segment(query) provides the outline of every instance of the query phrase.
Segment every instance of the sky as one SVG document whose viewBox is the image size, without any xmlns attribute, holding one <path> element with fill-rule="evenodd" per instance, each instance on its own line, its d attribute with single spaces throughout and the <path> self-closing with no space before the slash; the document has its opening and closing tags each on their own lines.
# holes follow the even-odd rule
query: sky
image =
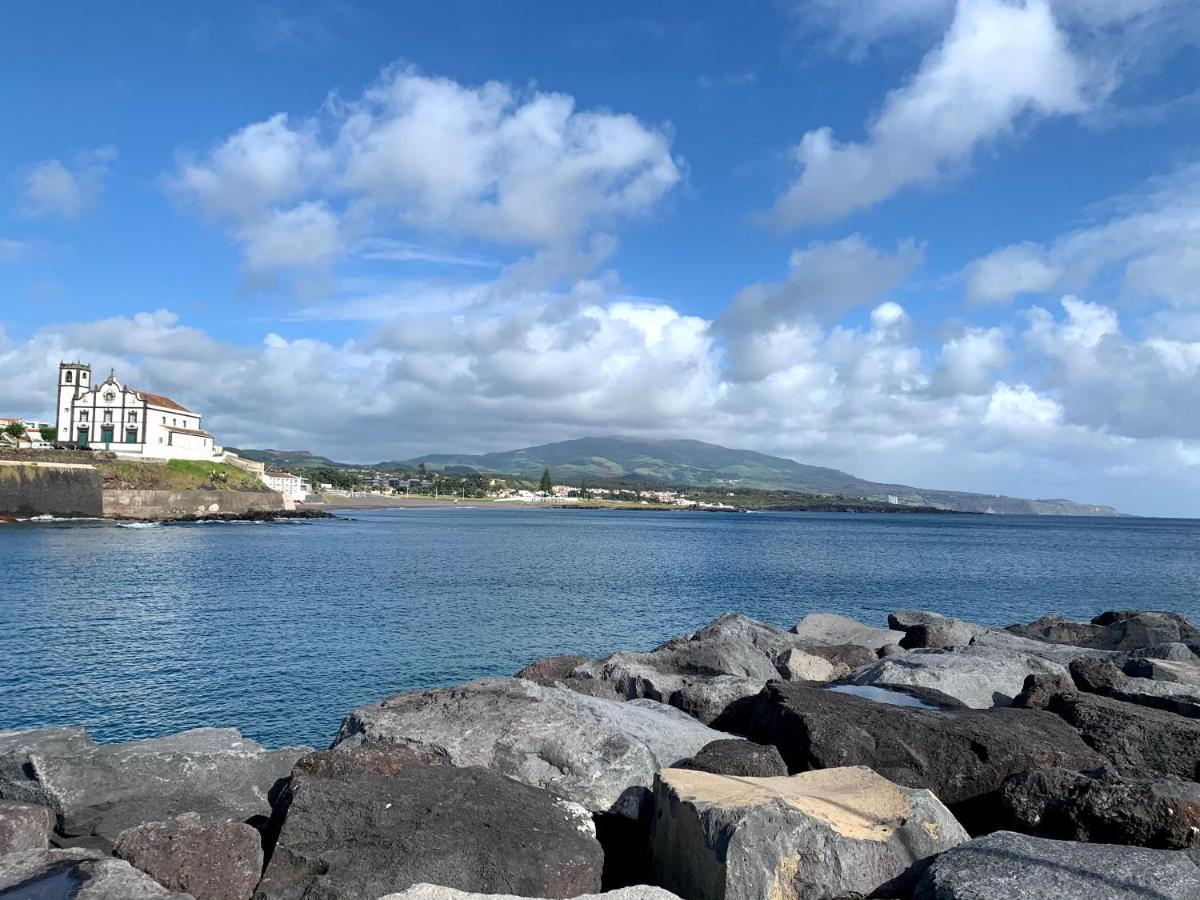
<svg viewBox="0 0 1200 900">
<path fill-rule="evenodd" d="M 547 2 L 133 4 L 121 8 L 47 2 L 6 9 L 0 48 L 0 414 L 52 420 L 58 362 L 79 359 L 135 387 L 169 395 L 200 413 L 224 445 L 304 449 L 352 462 L 507 449 L 586 435 L 685 437 L 773 453 L 891 483 L 1110 504 L 1136 515 L 1200 516 L 1200 17 L 1191 0 L 778 0 L 744 4 L 671 0 L 578 5 Z"/>
</svg>

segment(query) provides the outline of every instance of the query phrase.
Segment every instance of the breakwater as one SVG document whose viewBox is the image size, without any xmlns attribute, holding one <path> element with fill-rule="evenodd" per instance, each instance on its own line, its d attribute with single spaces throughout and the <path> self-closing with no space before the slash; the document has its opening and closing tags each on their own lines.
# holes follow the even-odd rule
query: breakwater
<svg viewBox="0 0 1200 900">
<path fill-rule="evenodd" d="M 328 750 L 262 747 L 230 729 L 207 728 L 126 744 L 98 745 L 80 728 L 0 732 L 0 846 L 0 889 L 45 884 L 67 872 L 94 897 L 301 898 L 448 900 L 496 894 L 535 898 L 589 897 L 608 889 L 610 900 L 817 900 L 857 896 L 936 899 L 1196 897 L 1200 879 L 1200 630 L 1178 614 L 1112 610 L 1083 623 L 1055 615 L 1003 629 L 916 610 L 896 610 L 878 625 L 827 613 L 809 614 L 787 631 L 732 613 L 648 651 L 542 659 L 508 677 L 401 694 L 348 711 Z M 126 893 L 99 891 L 108 882 Z"/>
</svg>

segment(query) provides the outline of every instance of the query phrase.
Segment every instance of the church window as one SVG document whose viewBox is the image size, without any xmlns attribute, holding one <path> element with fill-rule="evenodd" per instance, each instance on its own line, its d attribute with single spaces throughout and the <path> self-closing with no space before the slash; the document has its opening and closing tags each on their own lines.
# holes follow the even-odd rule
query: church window
<svg viewBox="0 0 1200 900">
<path fill-rule="evenodd" d="M 80 418 L 81 422 L 87 422 L 89 417 L 89 412 L 85 410 L 80 412 Z"/>
<path fill-rule="evenodd" d="M 115 400 L 115 392 L 109 391 L 104 394 L 105 401 L 110 403 Z"/>
<path fill-rule="evenodd" d="M 105 410 L 104 412 L 103 421 L 107 423 L 111 423 L 113 421 L 112 410 Z"/>
<path fill-rule="evenodd" d="M 65 375 L 65 382 L 69 384 L 73 382 L 73 372 L 68 370 Z"/>
<path fill-rule="evenodd" d="M 127 417 L 130 422 L 136 422 L 137 418 L 137 414 L 136 411 L 129 411 Z"/>
</svg>

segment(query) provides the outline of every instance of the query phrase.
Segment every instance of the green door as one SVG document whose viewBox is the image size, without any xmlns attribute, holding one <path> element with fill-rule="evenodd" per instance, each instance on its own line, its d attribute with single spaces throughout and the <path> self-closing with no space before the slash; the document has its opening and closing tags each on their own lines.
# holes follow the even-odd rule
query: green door
<svg viewBox="0 0 1200 900">
<path fill-rule="evenodd" d="M 78 430 L 78 438 L 77 443 L 82 447 L 88 447 L 89 431 L 88 427 L 80 427 Z"/>
<path fill-rule="evenodd" d="M 102 429 L 102 442 L 106 445 L 113 442 L 114 430 L 112 426 L 104 426 Z"/>
<path fill-rule="evenodd" d="M 136 429 L 127 429 L 125 443 L 137 443 L 137 433 Z"/>
</svg>

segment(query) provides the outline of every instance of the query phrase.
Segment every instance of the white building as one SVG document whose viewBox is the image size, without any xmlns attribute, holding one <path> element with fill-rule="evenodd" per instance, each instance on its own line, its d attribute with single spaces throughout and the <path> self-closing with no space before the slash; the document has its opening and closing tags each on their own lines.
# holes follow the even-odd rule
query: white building
<svg viewBox="0 0 1200 900">
<path fill-rule="evenodd" d="M 203 429 L 200 415 L 167 397 L 123 386 L 112 373 L 101 385 L 92 384 L 90 365 L 80 363 L 61 363 L 60 367 L 56 429 L 58 442 L 111 451 L 124 456 L 165 459 L 219 460 L 224 452 L 215 443 L 213 436 Z"/>
<path fill-rule="evenodd" d="M 282 494 L 293 502 L 304 502 L 312 490 L 311 484 L 300 476 L 294 475 L 290 473 L 269 471 L 263 473 L 262 480 L 269 488 Z"/>
</svg>

